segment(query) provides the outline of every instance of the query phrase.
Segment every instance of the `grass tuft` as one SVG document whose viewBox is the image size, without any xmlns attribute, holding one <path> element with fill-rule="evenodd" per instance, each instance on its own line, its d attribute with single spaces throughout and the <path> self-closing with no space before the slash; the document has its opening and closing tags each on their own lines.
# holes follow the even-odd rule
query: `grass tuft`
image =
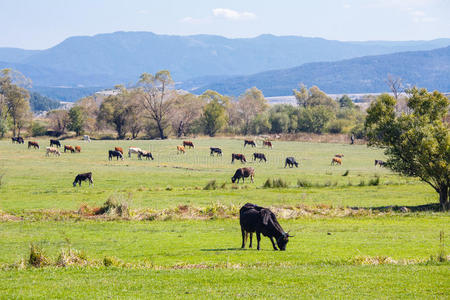
<svg viewBox="0 0 450 300">
<path fill-rule="evenodd" d="M 204 190 L 216 190 L 218 188 L 216 180 L 211 180 L 213 181 L 209 181 L 205 186 L 203 189 Z"/>
<path fill-rule="evenodd" d="M 348 177 L 349 171 L 350 170 L 346 170 L 344 174 L 342 176 L 346 177 L 347 175 Z"/>
<path fill-rule="evenodd" d="M 298 179 L 297 182 L 297 186 L 300 187 L 312 187 L 313 185 L 310 181 L 303 179 Z"/>
<path fill-rule="evenodd" d="M 50 259 L 48 258 L 40 247 L 35 244 L 32 243 L 30 246 L 30 252 L 28 260 L 28 264 L 33 267 L 42 267 L 50 265 L 51 263 Z"/>
</svg>

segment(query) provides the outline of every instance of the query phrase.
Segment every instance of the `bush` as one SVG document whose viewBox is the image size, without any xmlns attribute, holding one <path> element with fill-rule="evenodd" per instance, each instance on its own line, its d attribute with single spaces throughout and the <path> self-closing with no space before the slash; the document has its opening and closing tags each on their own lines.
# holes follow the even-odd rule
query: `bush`
<svg viewBox="0 0 450 300">
<path fill-rule="evenodd" d="M 297 182 L 297 186 L 300 187 L 312 187 L 312 183 L 309 181 L 302 179 L 298 179 Z"/>
<path fill-rule="evenodd" d="M 50 259 L 48 258 L 40 247 L 34 244 L 31 244 L 30 249 L 30 253 L 29 257 L 28 262 L 29 265 L 35 267 L 41 267 L 50 265 L 51 263 Z"/>
<path fill-rule="evenodd" d="M 213 180 L 209 182 L 208 182 L 204 188 L 202 189 L 205 190 L 216 190 L 218 187 L 216 181 L 217 180 Z"/>
<path fill-rule="evenodd" d="M 117 200 L 115 196 L 110 196 L 106 202 L 103 205 L 96 213 L 98 215 L 108 214 L 109 215 L 116 215 L 122 217 L 128 217 L 129 215 L 129 206 L 128 202 L 130 201 L 131 197 L 129 194 L 128 201 L 122 200 L 124 199 L 118 200 Z"/>
<path fill-rule="evenodd" d="M 46 135 L 47 129 L 42 123 L 38 122 L 33 122 L 31 128 L 31 134 L 33 137 L 42 136 Z"/>
<path fill-rule="evenodd" d="M 377 176 L 374 178 L 369 180 L 368 185 L 371 186 L 378 186 L 380 182 L 380 178 L 381 177 Z"/>
<path fill-rule="evenodd" d="M 272 179 L 268 178 L 263 185 L 263 188 L 286 188 L 289 186 L 287 182 L 280 178 L 276 179 Z"/>
<path fill-rule="evenodd" d="M 343 130 L 346 122 L 342 120 L 332 120 L 334 121 L 330 121 L 327 127 L 328 132 L 335 134 L 343 133 L 342 132 Z"/>
</svg>

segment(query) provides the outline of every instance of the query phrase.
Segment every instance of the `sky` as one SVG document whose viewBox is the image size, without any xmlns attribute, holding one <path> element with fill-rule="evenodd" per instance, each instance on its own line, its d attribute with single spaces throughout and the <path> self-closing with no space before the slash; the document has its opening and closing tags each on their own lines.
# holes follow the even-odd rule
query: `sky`
<svg viewBox="0 0 450 300">
<path fill-rule="evenodd" d="M 450 0 L 264 0 L 157 0 L 0 0 L 0 47 L 15 47 L 27 49 L 44 49 L 52 47 L 70 36 L 89 35 L 119 31 L 149 31 L 159 34 L 184 35 L 199 34 L 214 34 L 232 38 L 243 37 L 254 37 L 261 34 L 292 35 L 346 41 L 389 40 L 429 40 L 439 38 L 450 38 Z"/>
</svg>

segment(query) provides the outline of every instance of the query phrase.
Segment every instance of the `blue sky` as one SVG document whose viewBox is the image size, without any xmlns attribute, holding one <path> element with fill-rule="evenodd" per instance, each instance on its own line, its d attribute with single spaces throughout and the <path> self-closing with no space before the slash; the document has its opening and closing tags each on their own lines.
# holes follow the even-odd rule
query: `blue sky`
<svg viewBox="0 0 450 300">
<path fill-rule="evenodd" d="M 28 49 L 44 49 L 54 46 L 68 37 L 76 35 L 90 35 L 118 31 L 150 31 L 160 34 L 188 35 L 193 34 L 215 34 L 230 37 L 252 37 L 266 33 L 278 35 L 295 35 L 348 41 L 353 40 L 428 40 L 438 38 L 450 38 L 450 0 L 277 0 L 229 0 L 225 1 L 211 0 L 121 0 L 0 0 L 0 47 L 16 47 Z"/>
</svg>

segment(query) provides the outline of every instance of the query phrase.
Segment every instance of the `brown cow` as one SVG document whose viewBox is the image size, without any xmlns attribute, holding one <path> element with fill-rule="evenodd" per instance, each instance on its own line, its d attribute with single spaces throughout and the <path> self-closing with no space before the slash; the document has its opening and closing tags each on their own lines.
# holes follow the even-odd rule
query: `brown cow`
<svg viewBox="0 0 450 300">
<path fill-rule="evenodd" d="M 75 151 L 79 153 L 81 152 L 81 147 L 79 146 L 75 146 Z"/>
<path fill-rule="evenodd" d="M 195 148 L 193 142 L 191 141 L 183 141 L 183 145 L 184 147 Z"/>
<path fill-rule="evenodd" d="M 75 151 L 74 147 L 70 145 L 64 145 L 64 152 L 66 152 L 66 150 L 71 151 L 71 153 L 74 153 Z"/>
<path fill-rule="evenodd" d="M 339 164 L 340 166 L 342 163 L 342 159 L 338 157 L 333 157 L 332 162 L 331 160 L 331 165 Z"/>
<path fill-rule="evenodd" d="M 34 147 L 34 149 L 39 149 L 39 144 L 37 142 L 33 141 L 28 141 L 28 150 L 30 147 Z"/>
<path fill-rule="evenodd" d="M 115 147 L 115 151 L 117 151 L 121 153 L 123 156 L 123 148 L 121 147 Z"/>
<path fill-rule="evenodd" d="M 184 155 L 185 151 L 185 147 L 183 146 L 178 145 L 177 148 L 177 154 L 183 153 Z"/>
<path fill-rule="evenodd" d="M 344 157 L 344 154 L 336 154 L 335 157 L 340 158 Z"/>
<path fill-rule="evenodd" d="M 244 147 L 247 145 L 251 145 L 252 147 L 256 147 L 256 143 L 252 140 L 244 140 Z"/>
<path fill-rule="evenodd" d="M 272 148 L 272 144 L 271 141 L 263 141 L 263 147 L 266 146 L 269 148 Z"/>
<path fill-rule="evenodd" d="M 245 184 L 245 178 L 250 177 L 252 184 L 254 181 L 253 182 L 254 174 L 254 169 L 250 167 L 244 167 L 246 168 L 241 168 L 237 169 L 234 175 L 231 179 L 232 183 L 235 183 L 236 179 L 238 184 L 240 180 L 242 177 L 242 179 Z"/>
<path fill-rule="evenodd" d="M 237 154 L 233 153 L 232 155 L 232 159 L 231 163 L 234 163 L 234 160 L 239 160 L 242 162 L 240 163 L 245 163 L 246 161 L 246 159 L 244 155 L 242 154 Z"/>
</svg>

